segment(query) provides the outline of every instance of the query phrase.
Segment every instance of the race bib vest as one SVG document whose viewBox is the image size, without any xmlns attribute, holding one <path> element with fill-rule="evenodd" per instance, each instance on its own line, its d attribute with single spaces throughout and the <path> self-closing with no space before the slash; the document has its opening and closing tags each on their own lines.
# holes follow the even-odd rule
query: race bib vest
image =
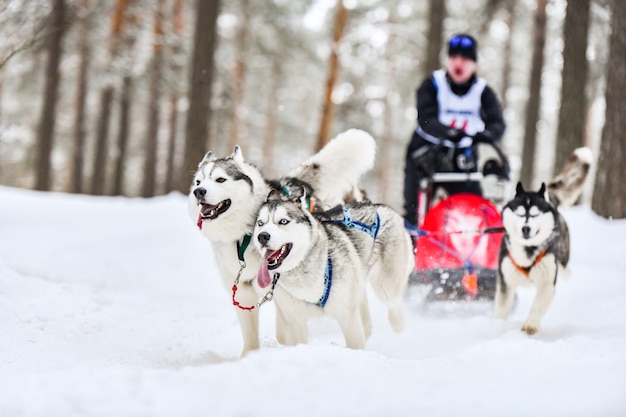
<svg viewBox="0 0 626 417">
<path fill-rule="evenodd" d="M 485 125 L 480 115 L 481 103 L 481 96 L 487 83 L 483 78 L 478 78 L 465 95 L 461 96 L 455 95 L 446 79 L 446 71 L 442 69 L 434 72 L 433 77 L 435 81 L 437 89 L 437 97 L 439 109 L 438 119 L 442 124 L 465 131 L 470 136 L 485 129 Z"/>
<path fill-rule="evenodd" d="M 416 128 L 416 133 L 424 139 L 434 144 L 441 143 L 444 147 L 455 148 L 467 148 L 471 146 L 473 142 L 472 136 L 476 133 L 484 130 L 485 125 L 480 115 L 481 105 L 481 97 L 486 85 L 486 81 L 481 78 L 477 78 L 476 82 L 472 85 L 465 95 L 461 96 L 455 95 L 446 79 L 446 73 L 444 69 L 433 72 L 433 81 L 436 87 L 439 112 L 438 117 L 439 122 L 445 125 L 463 130 L 468 135 L 456 143 L 447 139 L 440 139 L 425 132 L 419 124 Z"/>
</svg>

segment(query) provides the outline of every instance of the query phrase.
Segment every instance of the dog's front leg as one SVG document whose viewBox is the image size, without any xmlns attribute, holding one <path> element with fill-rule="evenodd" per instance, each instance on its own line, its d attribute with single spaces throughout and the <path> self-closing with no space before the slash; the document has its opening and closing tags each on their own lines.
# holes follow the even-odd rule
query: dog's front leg
<svg viewBox="0 0 626 417">
<path fill-rule="evenodd" d="M 239 321 L 243 339 L 243 347 L 241 356 L 245 356 L 249 351 L 259 349 L 260 345 L 259 340 L 259 314 L 257 309 L 251 310 L 243 310 L 235 306 L 235 310 Z M 252 286 L 248 283 L 243 283 L 239 288 L 237 296 L 241 305 L 246 306 L 257 304 L 257 296 Z"/>
<path fill-rule="evenodd" d="M 245 356 L 250 351 L 259 349 L 260 345 L 259 340 L 259 334 L 258 330 L 259 324 L 259 315 L 257 311 L 244 311 L 236 308 L 239 321 L 243 338 L 243 347 L 241 356 Z"/>
<path fill-rule="evenodd" d="M 276 334 L 277 340 L 280 344 L 288 346 L 294 346 L 298 344 L 304 344 L 308 342 L 308 327 L 306 307 L 302 301 L 296 299 L 287 292 L 278 287 L 275 296 L 276 318 Z"/>
<path fill-rule="evenodd" d="M 366 336 L 358 305 L 355 305 L 353 308 L 344 312 L 345 317 L 337 317 L 338 321 L 344 335 L 346 346 L 352 349 L 361 349 L 365 347 L 366 341 Z"/>
<path fill-rule="evenodd" d="M 527 320 L 521 329 L 523 331 L 530 335 L 537 333 L 539 326 L 541 320 L 551 303 L 555 293 L 555 288 L 553 282 L 547 282 L 537 287 L 537 292 L 532 306 Z"/>
<path fill-rule="evenodd" d="M 511 285 L 507 285 L 503 283 L 504 279 L 502 276 L 498 276 L 497 288 L 496 289 L 494 304 L 494 316 L 499 319 L 507 320 L 512 309 L 514 302 L 516 288 Z"/>
<path fill-rule="evenodd" d="M 367 339 L 371 336 L 372 330 L 372 323 L 370 310 L 368 300 L 367 293 L 365 289 L 363 289 L 359 306 L 361 317 L 361 322 L 362 322 L 365 334 L 365 338 Z"/>
<path fill-rule="evenodd" d="M 401 301 L 397 301 L 399 302 L 390 303 L 388 309 L 388 320 L 393 330 L 398 333 L 402 331 L 405 326 L 405 322 L 404 307 Z"/>
</svg>

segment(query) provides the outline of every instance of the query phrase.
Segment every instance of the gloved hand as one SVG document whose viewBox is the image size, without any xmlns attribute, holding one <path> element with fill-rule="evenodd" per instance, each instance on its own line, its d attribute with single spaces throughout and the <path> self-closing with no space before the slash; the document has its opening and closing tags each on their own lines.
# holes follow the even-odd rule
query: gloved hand
<svg viewBox="0 0 626 417">
<path fill-rule="evenodd" d="M 456 143 L 460 141 L 463 137 L 467 136 L 465 132 L 463 130 L 454 128 L 450 128 L 446 133 L 447 139 L 448 139 Z"/>
<path fill-rule="evenodd" d="M 481 132 L 477 132 L 474 136 L 474 142 L 477 143 L 485 143 L 489 144 L 493 142 L 493 136 L 491 132 L 486 130 L 485 130 Z"/>
</svg>

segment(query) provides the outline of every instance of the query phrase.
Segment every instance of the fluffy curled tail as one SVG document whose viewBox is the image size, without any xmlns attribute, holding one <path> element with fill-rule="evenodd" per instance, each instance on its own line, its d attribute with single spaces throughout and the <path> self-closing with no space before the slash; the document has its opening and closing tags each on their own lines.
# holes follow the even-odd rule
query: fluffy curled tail
<svg viewBox="0 0 626 417">
<path fill-rule="evenodd" d="M 313 189 L 317 199 L 325 206 L 329 207 L 352 200 L 362 200 L 364 197 L 358 187 L 358 182 L 361 177 L 374 166 L 376 150 L 376 143 L 373 137 L 367 132 L 356 129 L 350 129 L 338 135 L 324 146 L 321 150 L 310 158 L 304 163 L 289 173 L 287 177 L 294 177 L 309 184 Z"/>
<path fill-rule="evenodd" d="M 548 184 L 548 192 L 553 203 L 560 208 L 571 206 L 578 198 L 583 190 L 585 181 L 587 177 L 593 161 L 593 156 L 589 147 L 581 147 L 574 150 L 559 173 Z"/>
</svg>

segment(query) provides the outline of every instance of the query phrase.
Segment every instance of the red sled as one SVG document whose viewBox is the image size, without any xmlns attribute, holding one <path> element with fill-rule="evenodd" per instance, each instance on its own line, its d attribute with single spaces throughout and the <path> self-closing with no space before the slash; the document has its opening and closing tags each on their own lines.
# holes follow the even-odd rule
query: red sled
<svg viewBox="0 0 626 417">
<path fill-rule="evenodd" d="M 494 300 L 495 294 L 499 254 L 503 231 L 500 210 L 490 199 L 476 194 L 464 193 L 450 195 L 430 206 L 433 184 L 449 181 L 456 182 L 463 179 L 469 181 L 480 181 L 488 175 L 496 175 L 498 182 L 508 181 L 508 164 L 501 151 L 498 155 L 502 161 L 496 165 L 502 169 L 467 173 L 436 173 L 431 175 L 427 184 L 423 184 L 418 193 L 417 231 L 413 233 L 415 244 L 415 270 L 411 277 L 411 284 L 426 284 L 432 286 L 427 296 L 427 301 L 466 300 Z M 493 167 L 493 161 L 488 164 Z"/>
</svg>

